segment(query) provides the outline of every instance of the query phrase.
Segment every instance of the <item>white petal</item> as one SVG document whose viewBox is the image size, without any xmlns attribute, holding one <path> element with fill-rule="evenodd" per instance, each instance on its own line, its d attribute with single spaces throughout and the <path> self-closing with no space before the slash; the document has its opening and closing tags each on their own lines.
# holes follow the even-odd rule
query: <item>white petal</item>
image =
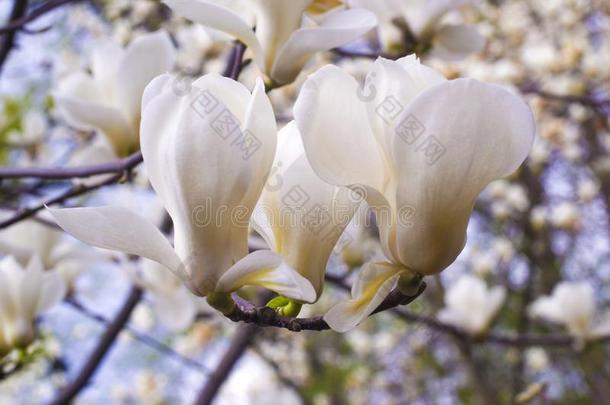
<svg viewBox="0 0 610 405">
<path fill-rule="evenodd" d="M 529 108 L 520 98 L 499 86 L 483 84 L 474 80 L 458 79 L 434 86 L 426 90 L 411 103 L 405 113 L 407 118 L 417 122 L 422 132 L 416 137 L 404 137 L 405 133 L 397 132 L 394 144 L 394 158 L 400 178 L 397 192 L 398 222 L 396 244 L 393 248 L 404 266 L 422 274 L 436 273 L 448 266 L 462 250 L 466 236 L 466 228 L 476 197 L 488 183 L 515 171 L 527 156 L 534 138 L 535 128 L 532 114 Z"/>
<path fill-rule="evenodd" d="M 149 84 L 145 88 L 142 95 L 142 106 L 141 110 L 144 111 L 149 102 L 161 93 L 170 83 L 173 85 L 180 86 L 188 83 L 185 82 L 181 83 L 178 79 L 176 84 L 171 81 L 179 78 L 168 73 L 164 73 L 151 80 Z M 182 87 L 175 87 L 179 90 L 182 90 Z M 188 87 L 185 87 L 184 90 L 188 91 Z"/>
<path fill-rule="evenodd" d="M 383 190 L 386 167 L 382 156 L 383 152 L 370 127 L 366 104 L 357 97 L 359 86 L 355 79 L 334 65 L 327 65 L 308 78 L 302 88 L 294 108 L 295 120 L 302 136 L 304 147 L 311 166 L 322 179 L 334 185 L 344 185 L 363 184 L 378 190 Z"/>
<path fill-rule="evenodd" d="M 251 26 L 247 24 L 244 20 L 231 9 L 208 0 L 164 0 L 164 3 L 168 5 L 176 14 L 208 27 L 221 31 L 230 35 L 241 41 L 254 52 L 255 61 L 262 70 L 264 66 L 263 52 Z"/>
<path fill-rule="evenodd" d="M 37 255 L 33 255 L 18 282 L 14 292 L 17 297 L 19 316 L 28 319 L 33 319 L 37 313 L 37 309 L 39 305 L 39 301 L 43 284 L 43 268 L 40 259 Z"/>
<path fill-rule="evenodd" d="M 174 222 L 176 250 L 186 266 L 192 280 L 201 295 L 213 290 L 219 275 L 247 254 L 248 224 L 255 202 L 259 195 L 271 166 L 276 143 L 275 122 L 270 104 L 259 83 L 252 95 L 238 82 L 216 75 L 206 75 L 192 84 L 192 91 L 186 94 L 174 91 L 169 84 L 159 94 L 148 101 L 143 113 L 141 130 L 142 152 L 150 180 Z M 232 125 L 222 124 L 226 118 Z"/>
<path fill-rule="evenodd" d="M 186 288 L 180 288 L 171 295 L 154 295 L 153 300 L 154 310 L 160 321 L 165 327 L 171 331 L 179 332 L 184 330 L 191 326 L 194 321 L 197 314 L 197 306 L 195 301 L 197 298 L 191 294 Z"/>
<path fill-rule="evenodd" d="M 390 293 L 397 281 L 403 269 L 384 263 L 368 263 L 361 268 L 357 279 L 352 288 L 352 299 L 339 303 L 332 308 L 324 315 L 324 319 L 332 329 L 338 332 L 345 332 L 351 330 L 370 315 L 383 301 Z"/>
<path fill-rule="evenodd" d="M 88 244 L 98 247 L 140 256 L 147 258 L 162 264 L 172 271 L 184 281 L 184 276 L 181 262 L 165 237 L 157 228 L 137 213 L 122 207 L 107 207 L 58 209 L 49 209 L 59 226 L 78 239 Z"/>
<path fill-rule="evenodd" d="M 266 221 L 255 221 L 255 227 L 287 264 L 296 270 L 311 282 L 319 295 L 322 291 L 327 262 L 338 239 L 355 212 L 359 201 L 348 189 L 330 185 L 319 178 L 308 163 L 304 154 L 299 132 L 295 124 L 290 122 L 279 134 L 282 145 L 275 163 L 281 168 L 281 187 L 275 187 L 271 182 L 264 190 L 260 200 L 258 210 L 266 214 Z M 295 160 L 294 152 L 301 153 Z"/>
<path fill-rule="evenodd" d="M 41 286 L 40 295 L 37 303 L 36 312 L 38 313 L 46 310 L 60 302 L 65 296 L 67 292 L 66 284 L 61 274 L 52 270 L 46 272 L 43 276 L 43 285 Z"/>
<path fill-rule="evenodd" d="M 475 27 L 462 25 L 447 25 L 442 26 L 434 37 L 433 54 L 447 60 L 457 60 L 462 59 L 473 53 L 480 51 L 485 46 L 485 40 Z"/>
<path fill-rule="evenodd" d="M 297 30 L 301 25 L 303 14 L 310 4 L 312 0 L 292 0 L 289 2 L 282 0 L 252 0 L 250 3 L 255 14 L 256 28 L 256 36 L 265 55 L 265 70 L 268 74 L 272 70 L 274 61 L 277 54 L 293 32 Z"/>
<path fill-rule="evenodd" d="M 90 57 L 91 63 L 90 63 L 93 76 L 97 84 L 108 100 L 114 99 L 117 94 L 117 88 L 116 75 L 121 61 L 125 52 L 121 46 L 112 40 L 101 40 L 93 45 Z"/>
<path fill-rule="evenodd" d="M 116 107 L 108 103 L 99 92 L 98 88 L 93 85 L 90 78 L 84 75 L 74 75 L 67 79 L 54 95 L 54 99 L 59 112 L 68 124 L 82 130 L 98 129 L 106 135 L 118 155 L 123 155 L 135 144 L 135 131 L 125 119 L 121 111 Z"/>
<path fill-rule="evenodd" d="M 363 9 L 350 9 L 352 10 L 339 11 L 331 13 L 320 26 L 311 28 L 303 28 L 294 32 L 278 53 L 272 68 L 271 76 L 274 81 L 281 84 L 292 82 L 297 76 L 303 67 L 315 52 L 325 51 L 345 44 L 363 35 L 377 25 L 377 18 L 373 13 Z"/>
<path fill-rule="evenodd" d="M 276 123 L 272 105 L 265 92 L 265 87 L 263 81 L 259 78 L 256 83 L 245 116 L 243 125 L 244 131 L 254 134 L 261 143 L 264 146 L 249 158 L 252 169 L 252 180 L 250 185 L 248 194 L 244 197 L 243 203 L 248 206 L 254 206 L 260 195 L 264 186 L 274 160 L 278 136 Z"/>
<path fill-rule="evenodd" d="M 116 79 L 118 92 L 117 97 L 125 115 L 130 120 L 130 124 L 137 130 L 139 126 L 142 97 L 145 88 L 152 79 L 161 74 L 169 71 L 173 67 L 176 57 L 176 51 L 168 35 L 164 30 L 153 33 L 141 35 L 129 44 L 118 67 Z"/>
<path fill-rule="evenodd" d="M 246 285 L 256 285 L 266 288 L 286 297 L 303 302 L 314 302 L 317 297 L 316 293 L 310 282 L 289 266 L 282 261 L 281 257 L 270 251 L 261 250 L 250 254 L 238 262 L 221 277 L 216 287 L 217 291 L 226 292 L 234 291 Z"/>
<path fill-rule="evenodd" d="M 414 99 L 423 91 L 432 86 L 447 81 L 441 73 L 420 63 L 418 58 L 414 55 L 409 55 L 396 61 L 380 58 L 376 60 L 371 70 L 367 75 L 364 87 L 367 97 L 365 98 L 372 128 L 384 152 L 384 157 L 388 166 L 393 166 L 391 155 L 397 126 L 404 118 L 405 110 Z M 385 193 L 387 198 L 393 203 L 395 191 Z"/>
</svg>

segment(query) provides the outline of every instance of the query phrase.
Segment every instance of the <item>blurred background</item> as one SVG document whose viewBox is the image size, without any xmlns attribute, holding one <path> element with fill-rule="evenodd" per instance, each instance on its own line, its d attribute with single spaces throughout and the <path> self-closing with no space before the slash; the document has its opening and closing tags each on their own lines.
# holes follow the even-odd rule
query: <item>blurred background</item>
<svg viewBox="0 0 610 405">
<path fill-rule="evenodd" d="M 537 138 L 525 165 L 513 177 L 492 183 L 479 198 L 469 226 L 467 246 L 456 262 L 439 276 L 427 278 L 426 292 L 408 307 L 375 315 L 348 334 L 246 328 L 250 340 L 216 396 L 216 404 L 545 404 L 610 404 L 610 118 L 610 2 L 602 0 L 490 0 L 458 1 L 434 21 L 472 26 L 483 40 L 478 48 L 459 56 L 430 29 L 425 35 L 408 28 L 422 1 L 354 1 L 346 6 L 373 8 L 380 20 L 379 28 L 355 43 L 316 56 L 296 82 L 269 92 L 279 123 L 291 121 L 294 100 L 307 74 L 328 63 L 338 64 L 362 80 L 377 55 L 397 56 L 413 52 L 449 78 L 468 77 L 504 85 L 522 94 L 536 115 Z M 35 404 L 51 402 L 59 388 L 75 378 L 128 302 L 127 322 L 75 402 L 85 404 L 177 404 L 193 402 L 244 327 L 219 316 L 201 300 L 185 294 L 177 282 L 149 262 L 137 262 L 78 244 L 50 224 L 44 212 L 14 225 L 0 224 L 0 253 L 22 257 L 37 251 L 46 267 L 59 271 L 69 287 L 67 298 L 36 318 L 37 339 L 25 348 L 12 350 L 0 362 L 0 403 Z M 4 167 L 80 166 L 117 160 L 94 131 L 80 131 L 68 125 L 58 113 L 53 95 L 63 78 L 90 66 L 90 51 L 97 40 L 109 39 L 123 46 L 145 32 L 167 29 L 179 53 L 175 70 L 187 77 L 223 71 L 234 44 L 230 38 L 178 17 L 158 1 L 31 1 L 23 15 L 50 4 L 50 8 L 14 33 L 12 49 L 0 48 L 0 161 Z M 302 316 L 321 314 L 346 293 L 339 285 L 349 282 L 364 260 L 379 249 L 374 228 L 355 229 L 339 243 L 329 264 L 330 281 L 320 302 L 305 309 Z M 163 214 L 140 166 L 131 175 L 61 203 L 65 206 L 110 204 L 131 206 L 160 222 Z M 100 176 L 77 180 L 3 179 L 0 185 L 0 220 L 9 221 L 25 207 L 34 206 L 73 189 L 105 180 Z M 15 1 L 0 0 L 0 21 L 15 20 Z M 249 63 L 239 80 L 251 88 L 259 72 Z M 11 33 L 0 36 L 3 45 Z"/>
</svg>

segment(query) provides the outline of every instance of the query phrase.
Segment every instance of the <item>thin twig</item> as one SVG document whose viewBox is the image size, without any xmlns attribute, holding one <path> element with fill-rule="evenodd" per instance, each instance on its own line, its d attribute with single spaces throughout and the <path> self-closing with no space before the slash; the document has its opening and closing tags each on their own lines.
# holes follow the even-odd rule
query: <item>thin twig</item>
<svg viewBox="0 0 610 405">
<path fill-rule="evenodd" d="M 280 315 L 270 308 L 266 307 L 257 307 L 235 294 L 233 294 L 233 298 L 236 304 L 234 310 L 225 316 L 233 321 L 251 323 L 264 327 L 274 327 L 287 329 L 294 332 L 299 332 L 305 330 L 310 330 L 321 331 L 330 329 L 329 325 L 325 322 L 321 316 L 306 318 L 293 318 Z M 388 296 L 375 310 L 373 314 L 384 311 L 402 305 L 406 305 L 416 299 L 426 289 L 426 284 L 422 283 L 417 293 L 413 296 L 406 296 L 396 289 L 391 292 Z"/>
<path fill-rule="evenodd" d="M 206 383 L 200 393 L 196 401 L 196 405 L 207 405 L 211 404 L 218 391 L 238 361 L 246 351 L 248 347 L 252 342 L 259 328 L 253 324 L 240 325 L 233 338 L 229 347 L 223 356 L 220 362 L 216 367 L 213 373 L 211 373 Z"/>
<path fill-rule="evenodd" d="M 3 66 L 7 59 L 15 43 L 17 32 L 11 31 L 6 34 L 0 47 L 0 72 Z M 28 4 L 28 0 L 15 0 L 9 19 L 12 22 L 18 20 L 24 16 L 26 12 Z"/>
<path fill-rule="evenodd" d="M 202 364 L 177 352 L 171 347 L 161 342 L 146 334 L 142 333 L 126 324 L 125 328 L 135 339 L 161 353 L 173 358 L 191 368 L 205 373 L 209 373 L 209 370 Z M 89 318 L 97 322 L 108 325 L 112 322 L 100 314 L 94 312 L 75 299 L 73 298 L 69 298 L 64 301 L 80 313 Z"/>
<path fill-rule="evenodd" d="M 0 181 L 7 179 L 22 178 L 34 178 L 48 180 L 61 180 L 77 178 L 84 178 L 98 175 L 115 173 L 127 171 L 133 169 L 143 161 L 142 153 L 139 151 L 123 159 L 94 165 L 75 167 L 33 167 L 29 168 L 13 167 L 0 167 Z"/>
<path fill-rule="evenodd" d="M 88 185 L 80 184 L 74 185 L 59 195 L 36 205 L 32 207 L 27 207 L 19 209 L 14 216 L 0 222 L 0 229 L 3 229 L 23 220 L 28 219 L 38 212 L 42 210 L 47 206 L 53 205 L 64 202 L 69 199 L 103 187 L 121 181 L 125 176 L 129 174 L 130 170 L 125 170 L 127 171 L 118 173 L 97 183 Z"/>
<path fill-rule="evenodd" d="M 66 4 L 79 2 L 84 0 L 51 0 L 37 8 L 33 10 L 27 15 L 22 15 L 17 18 L 13 19 L 6 25 L 0 28 L 0 35 L 14 32 L 20 29 L 29 23 L 33 21 L 47 13 L 61 6 Z"/>
<path fill-rule="evenodd" d="M 521 87 L 521 92 L 525 94 L 533 94 L 549 100 L 571 103 L 575 103 L 596 108 L 602 108 L 610 106 L 610 99 L 597 99 L 591 95 L 578 96 L 576 95 L 566 95 L 558 94 L 543 90 L 538 84 L 531 83 Z"/>
<path fill-rule="evenodd" d="M 87 384 L 115 341 L 117 337 L 128 321 L 133 311 L 142 298 L 143 292 L 140 288 L 133 286 L 130 291 L 128 296 L 117 315 L 110 324 L 100 339 L 96 347 L 83 366 L 80 370 L 75 379 L 68 383 L 51 403 L 51 405 L 62 405 L 70 403 Z"/>
</svg>

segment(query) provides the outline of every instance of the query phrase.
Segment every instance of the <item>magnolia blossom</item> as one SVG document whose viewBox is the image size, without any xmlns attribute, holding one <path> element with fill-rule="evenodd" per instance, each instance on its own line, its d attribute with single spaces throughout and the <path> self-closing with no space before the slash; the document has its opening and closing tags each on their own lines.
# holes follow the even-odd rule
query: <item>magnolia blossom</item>
<svg viewBox="0 0 610 405">
<path fill-rule="evenodd" d="M 191 326 L 196 317 L 201 299 L 193 295 L 183 284 L 180 279 L 175 276 L 162 265 L 156 262 L 149 260 L 144 260 L 140 268 L 135 268 L 129 267 L 135 283 L 146 290 L 150 294 L 153 308 L 155 314 L 163 325 L 168 329 L 174 331 L 181 331 Z"/>
<path fill-rule="evenodd" d="M 239 0 L 166 0 L 164 1 L 176 14 L 228 34 L 244 43 L 253 53 L 254 60 L 260 69 L 277 85 L 287 84 L 294 80 L 313 54 L 340 46 L 361 36 L 373 28 L 377 23 L 376 15 L 366 10 L 329 10 L 341 5 L 341 1 L 325 0 L 253 0 L 249 1 Z"/>
<path fill-rule="evenodd" d="M 48 127 L 47 118 L 41 111 L 31 110 L 24 114 L 21 122 L 21 126 L 20 130 L 13 130 L 8 135 L 8 140 L 10 144 L 21 146 L 30 147 L 34 146 L 43 141 Z"/>
<path fill-rule="evenodd" d="M 0 232 L 0 253 L 10 255 L 24 267 L 28 264 L 33 256 L 37 255 L 44 269 L 50 271 L 55 271 L 62 275 L 66 284 L 70 287 L 76 277 L 88 264 L 101 261 L 104 257 L 93 250 L 68 237 L 62 232 L 50 226 L 44 225 L 33 220 L 20 222 Z"/>
<path fill-rule="evenodd" d="M 452 60 L 460 59 L 480 50 L 485 45 L 485 40 L 474 26 L 446 22 L 446 16 L 459 7 L 469 3 L 469 0 L 349 0 L 350 6 L 356 8 L 365 8 L 370 10 L 378 16 L 380 23 L 379 27 L 382 43 L 387 47 L 391 47 L 393 43 L 401 44 L 405 40 L 404 35 L 395 23 L 397 21 L 404 21 L 419 49 L 432 48 L 432 53 L 445 59 Z"/>
<path fill-rule="evenodd" d="M 559 283 L 554 289 L 551 295 L 540 297 L 529 306 L 529 316 L 542 318 L 548 321 L 560 324 L 567 328 L 570 334 L 580 339 L 592 338 L 610 334 L 610 313 L 601 319 L 597 319 L 596 307 L 594 297 L 594 290 L 592 286 L 585 282 L 564 282 Z"/>
<path fill-rule="evenodd" d="M 83 72 L 72 73 L 62 80 L 54 93 L 55 102 L 60 113 L 69 124 L 82 130 L 97 129 L 104 134 L 117 156 L 124 156 L 138 149 L 139 143 L 140 109 L 142 94 L 147 84 L 155 77 L 170 70 L 176 58 L 176 52 L 167 33 L 160 31 L 136 38 L 127 48 L 123 49 L 114 42 L 108 41 L 97 43 L 93 48 L 91 54 L 91 74 Z"/>
<path fill-rule="evenodd" d="M 470 275 L 464 275 L 456 282 L 451 284 L 445 296 L 445 307 L 441 309 L 437 316 L 442 321 L 463 329 L 469 333 L 475 335 L 485 332 L 489 327 L 491 322 L 503 304 L 506 294 L 505 288 L 501 286 L 496 286 L 489 289 L 480 278 Z"/>
<path fill-rule="evenodd" d="M 272 173 L 264 189 L 252 218 L 252 226 L 264 239 L 271 250 L 276 253 L 281 264 L 295 270 L 312 283 L 319 298 L 323 288 L 326 265 L 336 243 L 345 227 L 349 222 L 359 202 L 358 197 L 346 187 L 336 187 L 322 181 L 315 173 L 307 161 L 296 123 L 291 122 L 279 132 L 278 149 Z M 223 282 L 233 281 L 224 276 Z"/>
<path fill-rule="evenodd" d="M 446 80 L 436 71 L 420 64 L 413 55 L 394 61 L 378 59 L 367 77 L 363 91 L 354 78 L 330 64 L 309 77 L 302 89 L 295 106 L 295 119 L 299 127 L 308 159 L 316 173 L 328 183 L 359 190 L 376 214 L 382 248 L 388 261 L 368 263 L 363 268 L 352 292 L 352 300 L 339 304 L 326 314 L 325 319 L 335 330 L 351 329 L 379 305 L 402 274 L 417 273 L 424 275 L 438 273 L 452 263 L 464 246 L 468 221 L 477 195 L 493 180 L 514 172 L 524 160 L 532 145 L 535 129 L 531 111 L 521 98 L 499 86 L 485 84 L 469 79 Z"/>
<path fill-rule="evenodd" d="M 0 355 L 4 355 L 14 347 L 24 347 L 30 344 L 35 338 L 34 322 L 37 315 L 62 300 L 66 290 L 61 276 L 55 272 L 45 272 L 38 256 L 32 256 L 26 268 L 22 267 L 13 257 L 8 256 L 0 260 Z"/>
<path fill-rule="evenodd" d="M 366 261 L 371 260 L 379 256 L 380 247 L 378 241 L 371 233 L 369 228 L 371 216 L 370 207 L 363 201 L 358 208 L 352 220 L 347 226 L 335 249 L 340 256 L 344 264 L 350 269 L 358 268 L 363 265 Z"/>
<path fill-rule="evenodd" d="M 283 265 L 276 254 L 268 250 L 258 251 L 248 255 L 248 225 L 252 211 L 261 193 L 274 159 L 277 137 L 275 118 L 262 81 L 258 81 L 252 94 L 241 84 L 215 74 L 205 75 L 191 84 L 190 91 L 176 91 L 175 84 L 178 78 L 165 74 L 150 82 L 143 96 L 141 132 L 141 148 L 147 173 L 153 187 L 174 223 L 174 248 L 153 224 L 140 214 L 129 209 L 112 206 L 51 210 L 59 225 L 74 236 L 91 245 L 137 255 L 156 261 L 171 270 L 194 294 L 202 296 L 233 291 L 246 284 L 266 287 L 292 299 L 309 302 L 315 300 L 315 291 L 309 282 L 292 268 Z"/>
</svg>

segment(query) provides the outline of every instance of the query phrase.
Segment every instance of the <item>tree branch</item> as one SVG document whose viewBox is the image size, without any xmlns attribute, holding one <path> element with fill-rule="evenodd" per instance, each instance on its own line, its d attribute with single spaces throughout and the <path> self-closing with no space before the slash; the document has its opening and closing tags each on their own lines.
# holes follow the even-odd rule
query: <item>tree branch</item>
<svg viewBox="0 0 610 405">
<path fill-rule="evenodd" d="M 9 55 L 15 43 L 16 36 L 16 32 L 10 30 L 5 36 L 1 46 L 0 47 L 0 71 L 2 70 L 3 66 Z M 13 6 L 9 19 L 10 22 L 18 20 L 25 15 L 27 8 L 28 4 L 28 0 L 15 0 Z"/>
<path fill-rule="evenodd" d="M 171 347 L 146 334 L 142 333 L 126 324 L 125 328 L 134 338 L 142 343 L 159 352 L 173 358 L 182 363 L 190 368 L 200 371 L 203 373 L 209 373 L 209 370 L 202 364 L 177 352 Z M 90 319 L 108 326 L 112 322 L 100 314 L 99 314 L 92 311 L 73 298 L 69 298 L 64 301 L 77 311 Z"/>
<path fill-rule="evenodd" d="M 235 302 L 235 309 L 230 313 L 225 316 L 235 322 L 241 322 L 252 323 L 264 327 L 274 327 L 287 329 L 294 332 L 299 332 L 305 330 L 311 330 L 320 331 L 330 329 L 329 325 L 325 322 L 321 316 L 306 318 L 294 318 L 282 316 L 278 314 L 270 308 L 266 307 L 258 307 L 237 295 L 233 293 L 232 297 Z M 415 296 L 407 297 L 395 288 L 373 313 L 382 312 L 400 305 L 406 305 L 414 300 L 424 291 L 427 286 L 423 282 Z"/>
<path fill-rule="evenodd" d="M 200 393 L 196 401 L 196 405 L 207 405 L 211 404 L 215 396 L 237 362 L 246 351 L 248 347 L 252 342 L 259 329 L 255 324 L 248 324 L 246 325 L 241 325 L 235 334 L 228 349 L 223 356 L 220 362 L 216 367 L 214 371 L 209 377 L 206 383 Z"/>
<path fill-rule="evenodd" d="M 87 384 L 93 375 L 121 331 L 127 323 L 133 311 L 142 298 L 143 292 L 139 287 L 132 287 L 128 296 L 122 307 L 100 339 L 96 347 L 83 366 L 74 380 L 64 387 L 59 394 L 51 403 L 51 405 L 63 405 L 71 402 Z"/>
<path fill-rule="evenodd" d="M 74 3 L 79 2 L 84 0 L 51 0 L 30 12 L 27 16 L 23 14 L 16 18 L 11 18 L 8 24 L 0 28 L 0 35 L 14 32 L 22 28 L 28 23 L 33 21 L 45 14 L 63 5 L 70 3 Z"/>
<path fill-rule="evenodd" d="M 6 179 L 23 178 L 34 178 L 48 180 L 61 180 L 77 178 L 84 178 L 98 175 L 116 173 L 132 170 L 143 161 L 142 155 L 139 151 L 123 159 L 89 166 L 71 167 L 33 167 L 29 168 L 13 167 L 0 167 L 0 182 Z"/>
<path fill-rule="evenodd" d="M 79 184 L 74 185 L 59 195 L 32 207 L 28 207 L 17 210 L 15 215 L 5 220 L 0 222 L 0 229 L 3 229 L 23 220 L 28 219 L 38 212 L 42 210 L 47 206 L 61 203 L 69 199 L 103 187 L 107 185 L 113 184 L 118 182 L 130 173 L 131 169 L 116 174 L 97 183 L 89 185 Z"/>
<path fill-rule="evenodd" d="M 541 89 L 539 85 L 535 83 L 530 83 L 520 88 L 521 92 L 525 94 L 533 94 L 549 100 L 571 103 L 576 103 L 591 107 L 598 109 L 601 109 L 605 107 L 610 107 L 610 99 L 597 99 L 590 95 L 581 96 L 571 95 L 565 95 L 557 94 Z"/>
</svg>

